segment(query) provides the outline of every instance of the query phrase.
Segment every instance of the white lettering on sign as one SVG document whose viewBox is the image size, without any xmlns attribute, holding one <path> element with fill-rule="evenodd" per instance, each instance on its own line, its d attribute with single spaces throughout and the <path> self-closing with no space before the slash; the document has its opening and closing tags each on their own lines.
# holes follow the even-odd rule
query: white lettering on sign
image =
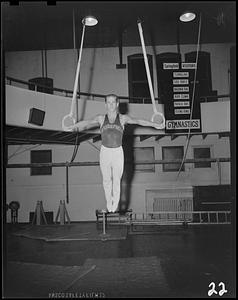
<svg viewBox="0 0 238 300">
<path fill-rule="evenodd" d="M 173 72 L 173 77 L 189 77 L 189 72 Z"/>
<path fill-rule="evenodd" d="M 167 120 L 166 123 L 166 129 L 196 129 L 200 129 L 200 120 L 198 119 L 194 119 L 190 120 Z"/>
<path fill-rule="evenodd" d="M 190 102 L 188 101 L 175 101 L 174 103 L 174 107 L 179 107 L 190 106 Z"/>
<path fill-rule="evenodd" d="M 174 94 L 173 97 L 173 99 L 189 99 L 189 94 Z"/>
<path fill-rule="evenodd" d="M 182 84 L 180 85 L 188 84 L 188 82 L 189 84 L 188 79 L 173 79 L 173 84 Z"/>
<path fill-rule="evenodd" d="M 179 63 L 163 63 L 163 69 L 179 69 Z"/>
<path fill-rule="evenodd" d="M 180 86 L 176 87 L 178 86 L 174 87 L 173 86 L 173 91 L 176 92 L 189 92 L 189 87 L 186 86 L 182 87 L 178 87 Z"/>
<path fill-rule="evenodd" d="M 175 109 L 175 111 L 174 111 L 176 115 L 179 114 L 190 114 L 190 109 Z"/>
<path fill-rule="evenodd" d="M 196 69 L 196 63 L 182 63 L 182 69 Z"/>
</svg>

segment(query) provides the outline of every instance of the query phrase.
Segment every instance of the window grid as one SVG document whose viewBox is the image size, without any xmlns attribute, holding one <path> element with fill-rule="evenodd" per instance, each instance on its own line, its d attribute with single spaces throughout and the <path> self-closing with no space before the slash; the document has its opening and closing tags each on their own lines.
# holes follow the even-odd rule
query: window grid
<svg viewBox="0 0 238 300">
<path fill-rule="evenodd" d="M 143 55 L 141 54 L 136 54 L 128 56 L 128 74 L 129 94 L 129 98 L 133 98 L 136 97 L 140 98 L 144 98 L 147 100 L 143 102 L 146 103 L 145 102 L 151 103 L 151 100 L 149 88 L 144 62 Z M 153 81 L 153 74 L 152 57 L 151 55 L 147 55 L 148 59 L 148 61 L 151 77 L 152 83 Z M 142 102 L 144 101 L 138 99 L 136 102 Z M 134 99 L 133 101 L 134 103 L 136 101 Z"/>
<path fill-rule="evenodd" d="M 52 150 L 32 150 L 31 153 L 31 163 L 51 163 L 52 161 Z M 46 167 L 31 167 L 31 176 L 42 175 L 52 175 L 52 167 L 48 167 L 48 166 Z"/>
<path fill-rule="evenodd" d="M 207 158 L 211 158 L 211 151 L 210 147 L 197 147 L 193 149 L 193 151 L 194 159 Z M 211 168 L 211 162 L 195 162 L 194 165 L 195 168 Z"/>
<path fill-rule="evenodd" d="M 154 152 L 154 147 L 135 147 L 133 148 L 134 152 L 134 157 L 135 161 L 151 161 L 155 159 Z M 141 165 L 137 164 L 139 165 L 135 165 L 135 171 L 142 172 L 155 172 L 155 166 L 154 164 L 150 164 L 146 165 L 146 164 Z"/>
<path fill-rule="evenodd" d="M 172 159 L 182 159 L 184 154 L 184 147 L 182 146 L 169 146 L 167 147 L 162 147 L 162 158 L 163 160 Z M 163 164 L 163 172 L 172 172 L 179 171 L 181 164 L 182 163 L 171 163 L 169 164 Z M 184 164 L 183 165 L 180 171 L 185 171 Z"/>
</svg>

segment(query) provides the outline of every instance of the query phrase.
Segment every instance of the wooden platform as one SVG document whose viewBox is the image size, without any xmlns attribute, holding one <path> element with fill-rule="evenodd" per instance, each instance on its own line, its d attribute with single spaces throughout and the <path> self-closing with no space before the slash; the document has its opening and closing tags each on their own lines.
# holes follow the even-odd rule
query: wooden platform
<svg viewBox="0 0 238 300">
<path fill-rule="evenodd" d="M 122 212 L 118 211 L 120 212 L 111 213 L 113 212 L 106 212 L 105 215 L 105 222 L 107 226 L 108 222 L 116 224 L 126 223 L 132 219 L 132 209 L 130 209 Z M 95 212 L 96 216 L 96 220 L 97 224 L 98 224 L 103 221 L 103 210 L 101 210 L 97 209 Z"/>
</svg>

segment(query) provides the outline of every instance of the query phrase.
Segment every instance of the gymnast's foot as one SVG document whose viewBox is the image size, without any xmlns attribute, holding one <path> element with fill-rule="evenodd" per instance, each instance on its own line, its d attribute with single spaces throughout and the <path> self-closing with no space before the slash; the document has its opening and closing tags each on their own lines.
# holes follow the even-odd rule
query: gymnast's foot
<svg viewBox="0 0 238 300">
<path fill-rule="evenodd" d="M 115 206 L 116 205 L 112 206 L 112 213 L 118 212 L 117 211 L 117 206 L 119 205 Z"/>
<path fill-rule="evenodd" d="M 112 212 L 112 207 L 111 206 L 107 206 L 107 212 L 110 213 Z"/>
</svg>

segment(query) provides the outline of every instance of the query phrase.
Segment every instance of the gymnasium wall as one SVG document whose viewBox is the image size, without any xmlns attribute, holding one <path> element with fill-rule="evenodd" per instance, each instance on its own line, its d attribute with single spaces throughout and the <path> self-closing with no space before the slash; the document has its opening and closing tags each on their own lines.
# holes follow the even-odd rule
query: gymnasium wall
<svg viewBox="0 0 238 300">
<path fill-rule="evenodd" d="M 116 69 L 116 66 L 119 62 L 119 53 L 118 48 L 85 48 L 82 53 L 80 81 L 80 90 L 83 92 L 105 94 L 113 92 L 121 96 L 128 96 L 128 69 Z M 47 50 L 47 77 L 54 79 L 54 87 L 65 89 L 73 90 L 77 61 L 77 51 L 72 49 L 67 49 L 63 50 Z M 6 52 L 6 75 L 15 78 L 27 81 L 32 78 L 41 77 L 46 70 L 42 70 L 41 51 L 22 51 L 17 52 Z M 212 89 L 218 91 L 218 95 L 229 94 L 229 80 L 230 48 L 231 44 L 202 44 L 200 50 L 209 52 L 211 56 Z M 127 63 L 127 56 L 138 53 L 142 53 L 141 47 L 123 47 L 123 63 Z M 176 44 L 168 46 L 156 46 L 156 54 L 167 52 L 177 52 Z M 184 60 L 184 56 L 186 52 L 196 51 L 196 45 L 181 45 L 181 50 L 182 60 Z M 158 96 L 156 75 L 155 60 L 153 57 L 153 72 L 155 97 Z M 153 55 L 152 47 L 148 46 L 147 53 Z"/>
<path fill-rule="evenodd" d="M 42 200 L 45 211 L 53 211 L 55 218 L 59 205 L 59 200 L 66 200 L 66 179 L 65 168 L 53 168 L 53 175 L 37 176 L 30 176 L 30 169 L 7 169 L 7 203 L 14 201 L 20 201 L 19 222 L 29 222 L 29 211 L 34 211 L 37 200 Z M 129 207 L 138 212 L 145 212 L 145 198 L 146 190 L 152 189 L 171 188 L 179 193 L 179 188 L 192 188 L 190 186 L 230 184 L 230 163 L 221 163 L 221 176 L 220 178 L 217 163 L 213 163 L 211 168 L 204 168 L 195 169 L 193 164 L 186 164 L 184 170 L 176 180 L 177 172 L 163 172 L 162 165 L 155 165 L 155 172 L 148 173 L 142 172 L 135 172 L 131 178 Z M 82 92 L 105 94 L 113 92 L 123 96 L 128 96 L 128 86 L 127 69 L 116 69 L 119 59 L 117 48 L 98 48 L 96 49 L 83 49 L 80 83 Z M 95 220 L 95 209 L 105 208 L 105 202 L 101 174 L 98 166 L 92 167 L 71 167 L 69 171 L 69 202 L 66 206 L 72 221 L 84 221 Z M 62 116 L 69 111 L 70 99 L 60 96 L 38 93 L 20 88 L 7 86 L 7 124 L 13 124 L 23 126 L 33 126 L 27 124 L 29 108 L 34 105 L 40 109 L 46 110 L 45 128 L 60 130 Z M 54 79 L 54 87 L 73 90 L 74 78 L 76 66 L 76 54 L 74 50 L 49 50 L 47 54 L 47 76 Z M 32 78 L 42 76 L 40 51 L 29 51 L 25 52 L 12 52 L 6 53 L 6 75 L 26 81 Z M 224 44 L 208 44 L 202 46 L 202 51 L 207 51 L 211 53 L 212 80 L 212 88 L 220 94 L 229 94 L 229 82 L 228 78 L 230 45 Z M 229 131 L 229 101 L 223 101 L 201 104 L 202 126 L 204 132 L 223 131 Z M 22 146 L 8 146 L 9 163 L 30 163 L 30 149 L 38 150 L 52 149 L 53 162 L 62 162 L 69 161 L 73 153 L 73 146 L 55 145 L 27 145 Z M 209 135 L 204 139 L 200 136 L 192 136 L 186 158 L 193 158 L 193 146 L 210 145 L 212 150 L 212 157 L 230 157 L 229 137 L 220 138 L 215 134 Z M 173 140 L 169 137 L 165 137 L 156 142 L 153 137 L 140 143 L 138 137 L 135 141 L 134 147 L 154 147 L 155 159 L 162 159 L 162 146 L 186 146 L 186 137 L 179 137 Z M 80 145 L 75 161 L 98 161 L 98 150 L 86 141 Z M 130 105 L 131 112 L 136 116 L 146 118 L 150 116 L 151 105 L 139 105 Z M 90 116 L 103 110 L 103 103 L 95 101 L 87 101 L 85 116 Z M 127 63 L 127 56 L 136 53 L 141 53 L 141 48 L 125 47 L 123 51 L 123 63 Z M 164 52 L 176 52 L 176 46 L 161 46 L 156 48 L 158 54 Z M 181 45 L 182 54 L 196 50 L 194 45 Z M 156 75 L 154 70 L 155 97 L 157 96 Z M 100 148 L 100 140 L 93 145 Z M 148 54 L 153 54 L 152 49 L 148 48 Z M 8 211 L 8 223 L 10 220 L 10 211 Z"/>
<path fill-rule="evenodd" d="M 60 200 L 66 200 L 66 172 L 65 167 L 52 168 L 52 175 L 30 176 L 30 168 L 14 169 L 7 169 L 7 203 L 14 201 L 19 201 L 21 206 L 19 213 L 19 222 L 29 222 L 29 212 L 34 211 L 37 200 L 42 200 L 45 211 L 54 211 L 54 218 L 56 215 Z M 217 163 L 212 163 L 211 168 L 203 168 L 195 169 L 193 164 L 185 164 L 185 171 L 181 173 L 177 180 L 177 172 L 163 172 L 162 165 L 155 165 L 155 172 L 146 173 L 137 171 L 132 175 L 130 186 L 124 186 L 125 189 L 129 188 L 130 200 L 129 205 L 134 211 L 141 212 L 145 211 L 145 196 L 146 190 L 166 188 L 173 188 L 181 197 L 180 188 L 203 185 L 209 185 L 230 184 L 230 163 L 221 163 L 221 178 L 219 178 L 219 172 Z M 72 221 L 82 221 L 95 220 L 95 209 L 105 208 L 105 201 L 102 183 L 102 179 L 99 166 L 81 167 L 70 167 L 69 172 L 69 202 L 66 206 Z M 61 162 L 70 161 L 73 153 L 73 147 L 60 145 L 43 145 L 39 146 L 35 145 L 24 145 L 19 148 L 19 146 L 9 146 L 8 153 L 9 160 L 8 163 L 30 163 L 30 150 L 44 150 L 52 149 L 52 158 L 53 162 Z M 192 136 L 187 154 L 187 158 L 193 158 L 192 149 L 193 146 L 209 145 L 212 146 L 212 157 L 229 157 L 229 141 L 227 137 L 218 139 L 217 135 L 208 135 L 204 141 L 201 136 Z M 170 137 L 165 137 L 156 142 L 151 138 L 142 142 L 136 139 L 134 145 L 136 147 L 154 147 L 155 159 L 162 159 L 162 146 L 183 146 L 187 143 L 184 136 L 171 141 Z M 75 161 L 98 161 L 99 155 L 99 151 L 95 147 L 100 148 L 100 141 L 94 144 L 94 148 L 89 142 L 83 142 L 80 146 Z M 8 211 L 8 221 L 10 217 L 10 211 Z"/>
</svg>

